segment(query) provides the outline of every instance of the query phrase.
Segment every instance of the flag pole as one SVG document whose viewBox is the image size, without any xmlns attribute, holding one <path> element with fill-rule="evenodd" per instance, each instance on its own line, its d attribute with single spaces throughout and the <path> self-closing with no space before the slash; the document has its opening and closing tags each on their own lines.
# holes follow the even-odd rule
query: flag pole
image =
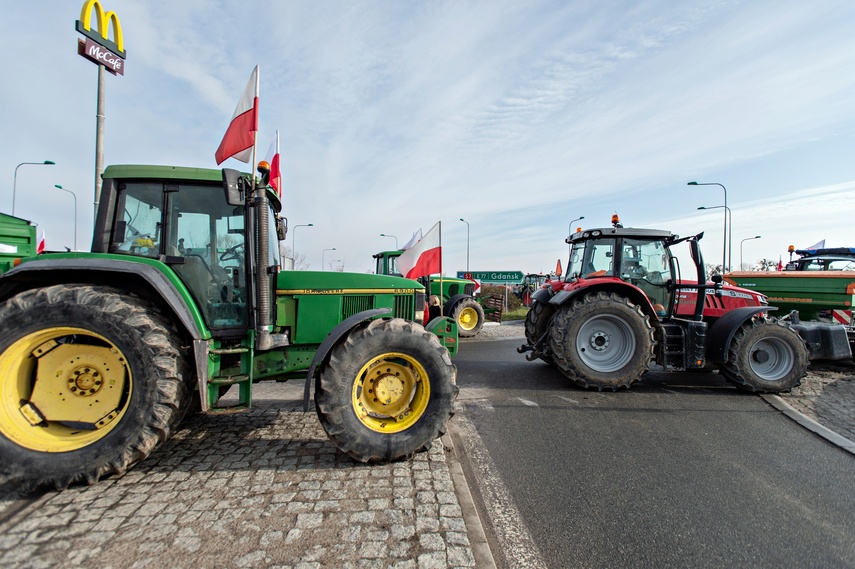
<svg viewBox="0 0 855 569">
<path fill-rule="evenodd" d="M 443 281 L 442 250 L 441 224 L 441 219 L 439 222 L 439 239 L 440 257 L 439 261 L 440 269 L 440 296 L 442 296 L 444 291 L 443 286 Z"/>
</svg>

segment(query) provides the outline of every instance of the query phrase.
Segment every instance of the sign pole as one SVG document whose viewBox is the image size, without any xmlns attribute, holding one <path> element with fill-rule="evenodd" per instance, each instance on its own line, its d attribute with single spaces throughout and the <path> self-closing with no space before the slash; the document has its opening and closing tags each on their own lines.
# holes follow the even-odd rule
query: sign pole
<svg viewBox="0 0 855 569">
<path fill-rule="evenodd" d="M 98 65 L 97 107 L 96 110 L 96 136 L 95 169 L 94 204 L 94 213 L 93 222 L 97 215 L 98 208 L 102 186 L 102 174 L 104 170 L 104 140 L 105 100 L 105 65 Z"/>
</svg>

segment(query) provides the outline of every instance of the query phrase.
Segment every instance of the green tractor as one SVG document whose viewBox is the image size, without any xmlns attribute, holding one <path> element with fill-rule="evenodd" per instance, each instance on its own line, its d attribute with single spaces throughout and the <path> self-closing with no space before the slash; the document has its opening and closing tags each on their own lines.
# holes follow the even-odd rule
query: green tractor
<svg viewBox="0 0 855 569">
<path fill-rule="evenodd" d="M 106 168 L 90 253 L 48 253 L 27 258 L 0 277 L 0 481 L 60 488 L 122 472 L 143 459 L 168 438 L 188 412 L 233 413 L 249 409 L 255 381 L 304 379 L 304 410 L 308 410 L 312 385 L 316 412 L 328 436 L 341 451 L 361 462 L 393 461 L 426 449 L 444 432 L 457 393 L 456 368 L 449 357 L 457 350 L 457 326 L 451 318 L 435 318 L 423 327 L 425 289 L 413 280 L 364 274 L 280 271 L 279 242 L 286 234 L 279 195 L 267 184 L 268 171 L 260 166 L 261 178 L 229 170 L 123 165 Z M 238 396 L 221 399 L 229 388 Z"/>
<path fill-rule="evenodd" d="M 472 280 L 435 276 L 418 278 L 419 282 L 428 289 L 431 296 L 435 296 L 440 302 L 439 312 L 444 316 L 452 318 L 457 324 L 459 337 L 472 337 L 478 334 L 483 326 L 485 319 L 484 310 L 475 298 L 475 284 Z M 397 266 L 397 259 L 405 251 L 401 250 L 379 252 L 373 256 L 376 260 L 376 274 L 385 275 L 402 276 Z"/>
</svg>

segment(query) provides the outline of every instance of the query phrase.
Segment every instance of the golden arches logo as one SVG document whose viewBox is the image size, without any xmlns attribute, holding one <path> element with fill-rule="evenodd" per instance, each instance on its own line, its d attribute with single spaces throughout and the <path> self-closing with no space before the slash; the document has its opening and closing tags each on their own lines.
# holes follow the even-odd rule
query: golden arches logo
<svg viewBox="0 0 855 569">
<path fill-rule="evenodd" d="M 111 50 L 124 59 L 126 55 L 124 48 L 122 30 L 120 20 L 114 11 L 105 11 L 100 0 L 86 0 L 82 7 L 80 19 L 76 24 L 77 31 Z M 97 34 L 92 31 L 92 17 L 93 11 L 96 17 Z M 109 28 L 112 23 L 114 41 L 109 40 Z"/>
</svg>

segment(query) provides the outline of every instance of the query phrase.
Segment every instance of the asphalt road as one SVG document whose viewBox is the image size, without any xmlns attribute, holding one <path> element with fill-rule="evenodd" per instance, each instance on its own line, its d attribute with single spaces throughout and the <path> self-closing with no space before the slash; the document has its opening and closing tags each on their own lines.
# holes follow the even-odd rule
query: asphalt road
<svg viewBox="0 0 855 569">
<path fill-rule="evenodd" d="M 601 393 L 580 390 L 543 362 L 529 362 L 515 351 L 519 339 L 467 344 L 458 356 L 461 409 L 453 420 L 456 441 L 498 564 L 507 567 L 854 567 L 855 555 L 855 458 L 782 416 L 759 397 L 730 388 L 715 374 L 650 374 L 628 391 Z"/>
</svg>

